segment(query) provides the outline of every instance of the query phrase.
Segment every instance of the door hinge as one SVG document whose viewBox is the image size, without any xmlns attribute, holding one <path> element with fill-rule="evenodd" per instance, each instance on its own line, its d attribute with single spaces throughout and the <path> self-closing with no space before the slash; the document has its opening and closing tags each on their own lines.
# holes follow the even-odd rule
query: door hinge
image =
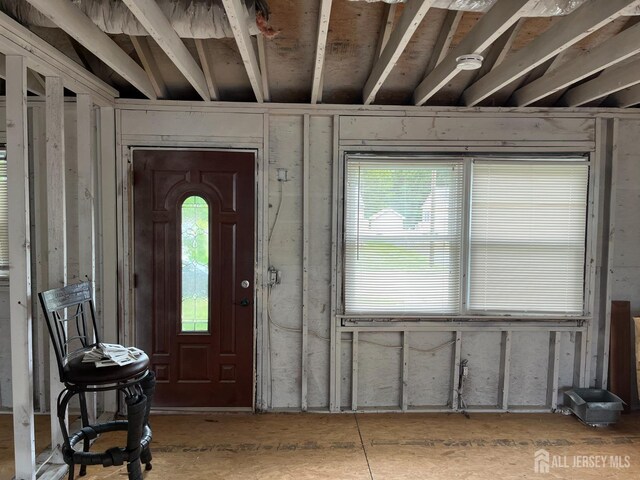
<svg viewBox="0 0 640 480">
<path fill-rule="evenodd" d="M 138 279 L 138 275 L 134 273 L 133 276 L 133 287 L 134 289 L 137 288 Z"/>
</svg>

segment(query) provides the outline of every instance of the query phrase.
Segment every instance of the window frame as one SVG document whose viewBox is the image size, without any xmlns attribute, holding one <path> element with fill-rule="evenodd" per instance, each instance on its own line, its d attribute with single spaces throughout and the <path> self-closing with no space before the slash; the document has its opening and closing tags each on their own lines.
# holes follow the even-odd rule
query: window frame
<svg viewBox="0 0 640 480">
<path fill-rule="evenodd" d="M 338 166 L 334 171 L 334 183 L 338 189 L 334 197 L 334 225 L 336 234 L 334 238 L 335 260 L 333 272 L 335 288 L 335 315 L 338 320 L 392 321 L 411 320 L 471 320 L 476 319 L 506 321 L 520 320 L 537 321 L 560 320 L 588 320 L 592 318 L 596 253 L 594 249 L 597 242 L 595 227 L 596 222 L 597 192 L 595 188 L 599 177 L 594 152 L 575 150 L 558 152 L 550 150 L 538 152 L 530 150 L 525 152 L 519 149 L 507 153 L 485 152 L 464 152 L 456 151 L 432 153 L 411 151 L 401 152 L 340 150 Z M 345 310 L 345 272 L 346 186 L 347 164 L 350 159 L 373 159 L 383 161 L 404 160 L 427 161 L 432 160 L 442 162 L 443 160 L 462 161 L 464 169 L 463 177 L 464 185 L 462 196 L 462 237 L 460 267 L 460 293 L 458 314 L 432 314 L 414 315 L 392 314 L 348 314 Z M 469 309 L 470 282 L 471 200 L 474 161 L 504 161 L 510 163 L 520 164 L 524 162 L 549 163 L 571 162 L 584 164 L 588 167 L 585 230 L 585 253 L 583 267 L 583 305 L 582 312 L 577 314 L 557 313 L 532 313 L 517 311 L 483 311 Z"/>
</svg>

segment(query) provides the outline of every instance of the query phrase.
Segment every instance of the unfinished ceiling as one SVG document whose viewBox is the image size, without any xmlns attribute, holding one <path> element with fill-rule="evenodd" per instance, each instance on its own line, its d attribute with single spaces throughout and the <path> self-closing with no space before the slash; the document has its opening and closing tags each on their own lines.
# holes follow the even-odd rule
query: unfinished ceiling
<svg viewBox="0 0 640 480">
<path fill-rule="evenodd" d="M 640 16 L 640 0 L 410 0 L 405 3 L 397 0 L 91 0 L 0 0 L 0 9 L 116 89 L 123 98 L 301 103 L 467 106 L 633 106 L 640 103 Z M 482 62 L 478 69 L 468 71 L 458 57 L 480 54 Z M 42 94 L 42 81 L 34 74 L 29 87 L 34 94 Z"/>
</svg>

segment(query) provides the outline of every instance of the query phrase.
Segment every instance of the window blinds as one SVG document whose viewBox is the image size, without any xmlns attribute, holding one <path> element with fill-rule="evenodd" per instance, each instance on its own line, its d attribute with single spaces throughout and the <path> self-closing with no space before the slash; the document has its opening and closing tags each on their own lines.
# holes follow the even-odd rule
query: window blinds
<svg viewBox="0 0 640 480">
<path fill-rule="evenodd" d="M 8 242 L 8 196 L 7 173 L 7 168 L 6 151 L 0 149 L 0 277 L 8 274 L 9 257 Z"/>
<path fill-rule="evenodd" d="M 427 160 L 414 161 L 397 159 L 374 160 L 349 158 L 346 169 L 344 251 L 344 296 L 345 312 L 349 314 L 368 313 L 455 313 L 459 311 L 460 291 L 460 263 L 462 236 L 463 186 L 464 170 L 462 162 Z"/>
<path fill-rule="evenodd" d="M 474 162 L 473 171 L 471 209 L 469 309 L 479 311 L 552 312 L 571 314 L 583 313 L 583 295 L 586 217 L 588 182 L 588 165 L 583 162 L 521 162 L 520 164 L 478 160 Z"/>
</svg>

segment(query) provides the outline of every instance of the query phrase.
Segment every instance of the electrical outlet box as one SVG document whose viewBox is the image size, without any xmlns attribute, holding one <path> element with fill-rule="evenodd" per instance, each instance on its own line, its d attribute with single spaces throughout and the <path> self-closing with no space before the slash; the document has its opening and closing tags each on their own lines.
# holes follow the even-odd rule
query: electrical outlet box
<svg viewBox="0 0 640 480">
<path fill-rule="evenodd" d="M 285 182 L 288 181 L 288 170 L 284 168 L 278 168 L 277 171 L 277 180 L 281 182 Z"/>
<path fill-rule="evenodd" d="M 268 270 L 268 285 L 273 286 L 281 283 L 281 279 L 282 275 L 280 271 L 271 266 Z"/>
</svg>

